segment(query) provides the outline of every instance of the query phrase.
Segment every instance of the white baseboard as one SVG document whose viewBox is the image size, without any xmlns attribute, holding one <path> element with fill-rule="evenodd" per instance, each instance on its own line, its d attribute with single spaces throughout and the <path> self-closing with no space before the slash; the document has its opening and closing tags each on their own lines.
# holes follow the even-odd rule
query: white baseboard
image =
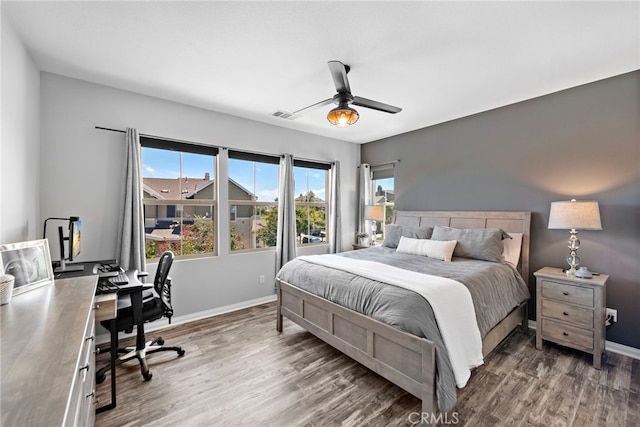
<svg viewBox="0 0 640 427">
<path fill-rule="evenodd" d="M 640 360 L 640 349 L 609 341 L 605 341 L 605 349 L 608 351 L 630 357 L 636 359 Z M 530 320 L 529 319 L 528 324 L 529 329 L 536 330 L 536 321 Z"/>
<path fill-rule="evenodd" d="M 263 304 L 276 301 L 277 297 L 275 294 L 230 305 L 181 316 L 172 317 L 172 322 L 170 325 L 167 319 L 163 319 L 150 323 L 145 324 L 145 333 L 164 329 L 170 326 L 174 326 L 223 314 Z M 96 335 L 96 344 L 105 344 L 110 342 L 110 336 L 108 331 Z M 123 338 L 135 336 L 135 331 L 129 334 L 120 333 L 118 338 Z"/>
</svg>

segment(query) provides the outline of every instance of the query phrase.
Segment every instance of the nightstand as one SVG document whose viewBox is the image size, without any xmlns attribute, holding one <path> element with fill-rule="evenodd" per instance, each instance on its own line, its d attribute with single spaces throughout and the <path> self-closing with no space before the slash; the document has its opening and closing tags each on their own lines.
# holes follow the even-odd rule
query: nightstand
<svg viewBox="0 0 640 427">
<path fill-rule="evenodd" d="M 536 349 L 542 349 L 543 339 L 593 354 L 593 366 L 599 370 L 601 366 L 601 360 L 605 345 L 606 291 L 606 283 L 609 276 L 604 274 L 588 279 L 581 279 L 571 275 L 567 275 L 559 268 L 545 267 L 534 273 L 536 277 Z"/>
<path fill-rule="evenodd" d="M 354 250 L 364 249 L 374 247 L 377 245 L 361 244 L 352 244 L 353 251 Z"/>
</svg>

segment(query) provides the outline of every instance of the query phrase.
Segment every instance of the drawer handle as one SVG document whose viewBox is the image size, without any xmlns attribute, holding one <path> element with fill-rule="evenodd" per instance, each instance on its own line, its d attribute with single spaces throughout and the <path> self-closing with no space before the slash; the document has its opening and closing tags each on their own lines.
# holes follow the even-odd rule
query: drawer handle
<svg viewBox="0 0 640 427">
<path fill-rule="evenodd" d="M 89 397 L 95 396 L 95 390 L 96 389 L 92 390 L 92 392 L 86 395 L 86 398 L 91 398 Z"/>
<path fill-rule="evenodd" d="M 83 370 L 87 370 L 88 372 L 90 365 L 88 362 L 87 364 L 79 369 L 80 373 Z"/>
<path fill-rule="evenodd" d="M 95 340 L 93 339 L 95 339 L 94 335 L 92 335 L 87 337 L 86 336 L 85 341 Z"/>
<path fill-rule="evenodd" d="M 565 336 L 569 336 L 569 333 L 567 332 L 563 332 L 564 337 Z"/>
<path fill-rule="evenodd" d="M 564 291 L 563 294 L 564 296 L 568 296 L 569 294 L 569 292 Z"/>
<path fill-rule="evenodd" d="M 564 313 L 563 311 L 563 315 L 565 316 L 568 316 L 569 314 L 569 313 L 565 311 Z"/>
<path fill-rule="evenodd" d="M 94 310 L 99 310 L 100 306 L 97 302 L 94 306 Z"/>
</svg>

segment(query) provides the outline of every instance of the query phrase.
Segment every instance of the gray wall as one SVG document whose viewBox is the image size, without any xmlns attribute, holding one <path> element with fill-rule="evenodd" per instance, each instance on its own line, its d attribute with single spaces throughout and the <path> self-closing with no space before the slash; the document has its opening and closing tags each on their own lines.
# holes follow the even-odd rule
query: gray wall
<svg viewBox="0 0 640 427">
<path fill-rule="evenodd" d="M 395 208 L 402 210 L 523 210 L 532 212 L 531 271 L 547 266 L 566 267 L 568 230 L 547 230 L 549 208 L 551 201 L 575 199 L 600 201 L 603 231 L 579 231 L 581 264 L 592 270 L 610 275 L 607 292 L 607 306 L 618 309 L 618 323 L 607 328 L 607 340 L 640 348 L 640 179 L 640 73 L 638 71 L 490 111 L 363 145 L 361 154 L 363 162 L 374 164 L 401 159 L 395 170 Z M 535 294 L 535 282 L 532 275 L 528 280 L 531 291 Z M 535 304 L 531 303 L 530 317 L 535 320 Z"/>
<path fill-rule="evenodd" d="M 354 206 L 356 202 L 355 190 L 356 170 L 359 161 L 360 147 L 354 144 L 306 134 L 88 82 L 43 72 L 41 76 L 41 138 L 40 153 L 34 160 L 42 159 L 40 187 L 40 217 L 78 215 L 83 221 L 82 251 L 80 262 L 115 257 L 117 233 L 123 183 L 124 137 L 122 133 L 96 130 L 95 126 L 119 129 L 136 126 L 141 133 L 264 153 L 291 153 L 299 157 L 323 161 L 340 160 L 343 186 L 341 203 L 345 206 Z M 207 313 L 216 308 L 232 306 L 245 302 L 268 297 L 274 294 L 275 250 L 238 254 L 229 254 L 229 207 L 221 202 L 218 207 L 220 218 L 218 229 L 219 256 L 175 261 L 172 271 L 176 315 L 184 319 L 199 313 Z M 343 245 L 351 245 L 355 213 L 345 211 L 342 218 Z M 221 149 L 220 182 L 227 182 L 226 151 Z M 300 253 L 327 252 L 327 245 L 301 249 Z M 222 185 L 218 191 L 228 193 L 228 185 Z M 259 284 L 259 275 L 265 275 L 265 284 Z M 52 247 L 53 259 L 58 251 Z"/>
<path fill-rule="evenodd" d="M 39 195 L 39 131 L 40 113 L 39 109 L 40 97 L 39 91 L 40 85 L 39 72 L 11 25 L 3 14 L 1 26 L 1 49 L 2 53 L 1 90 L 1 103 L 0 176 L 0 243 L 10 243 L 41 238 L 42 230 L 38 217 Z"/>
</svg>

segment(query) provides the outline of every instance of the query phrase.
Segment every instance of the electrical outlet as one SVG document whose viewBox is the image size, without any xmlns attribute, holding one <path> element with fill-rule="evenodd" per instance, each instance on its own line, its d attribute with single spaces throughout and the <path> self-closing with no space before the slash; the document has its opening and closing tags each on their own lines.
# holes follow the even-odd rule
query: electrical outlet
<svg viewBox="0 0 640 427">
<path fill-rule="evenodd" d="M 617 310 L 611 308 L 607 308 L 606 311 L 606 315 L 607 319 L 610 319 L 613 323 L 617 322 Z"/>
<path fill-rule="evenodd" d="M 259 278 L 259 282 L 260 284 L 264 284 L 265 282 L 265 277 L 264 275 L 260 275 Z"/>
</svg>

